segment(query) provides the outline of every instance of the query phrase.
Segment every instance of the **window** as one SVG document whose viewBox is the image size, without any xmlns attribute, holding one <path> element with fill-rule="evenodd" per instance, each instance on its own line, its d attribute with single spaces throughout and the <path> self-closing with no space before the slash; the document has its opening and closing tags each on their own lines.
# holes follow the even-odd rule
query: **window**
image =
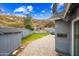
<svg viewBox="0 0 79 59">
<path fill-rule="evenodd" d="M 67 34 L 63 33 L 58 33 L 57 36 L 58 37 L 66 38 L 67 36 Z"/>
</svg>

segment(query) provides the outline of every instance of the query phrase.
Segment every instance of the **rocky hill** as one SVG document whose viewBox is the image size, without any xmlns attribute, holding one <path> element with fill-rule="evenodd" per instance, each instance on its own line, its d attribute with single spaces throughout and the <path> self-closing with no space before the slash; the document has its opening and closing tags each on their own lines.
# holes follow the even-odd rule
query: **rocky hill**
<svg viewBox="0 0 79 59">
<path fill-rule="evenodd" d="M 6 27 L 4 26 L 9 27 L 22 27 L 20 28 L 24 27 L 24 17 L 19 16 L 7 15 L 1 15 L 0 13 L 0 27 Z M 47 26 L 48 27 L 52 25 L 54 26 L 55 22 L 54 21 L 46 20 L 42 20 L 32 19 L 32 23 L 31 21 L 33 27 L 46 27 Z M 52 23 L 51 24 L 51 22 L 52 22 Z"/>
<path fill-rule="evenodd" d="M 32 25 L 36 27 L 50 27 L 47 25 L 51 25 L 51 27 L 55 25 L 55 22 L 50 20 L 37 20 L 33 19 L 32 21 Z"/>
<path fill-rule="evenodd" d="M 24 17 L 17 16 L 7 15 L 0 15 L 0 28 L 1 26 L 6 27 L 4 26 L 9 27 L 24 27 Z"/>
</svg>

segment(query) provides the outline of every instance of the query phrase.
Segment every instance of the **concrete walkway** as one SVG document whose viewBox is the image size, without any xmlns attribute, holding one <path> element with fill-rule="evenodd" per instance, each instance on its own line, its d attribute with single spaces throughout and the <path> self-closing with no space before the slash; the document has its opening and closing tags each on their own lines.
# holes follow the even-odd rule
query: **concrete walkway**
<svg viewBox="0 0 79 59">
<path fill-rule="evenodd" d="M 49 35 L 44 37 L 34 41 L 27 45 L 25 49 L 20 53 L 19 52 L 18 56 L 55 56 L 56 55 L 55 48 L 55 36 L 53 35 Z"/>
</svg>

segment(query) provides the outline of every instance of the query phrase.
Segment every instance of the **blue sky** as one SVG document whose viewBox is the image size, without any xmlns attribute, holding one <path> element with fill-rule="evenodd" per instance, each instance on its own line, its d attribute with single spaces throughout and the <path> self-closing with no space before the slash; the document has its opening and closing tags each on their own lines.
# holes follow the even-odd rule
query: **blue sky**
<svg viewBox="0 0 79 59">
<path fill-rule="evenodd" d="M 15 15 L 24 16 L 25 14 L 29 14 L 31 16 L 36 19 L 46 19 L 52 16 L 53 15 L 52 12 L 51 8 L 53 5 L 53 3 L 0 3 L 0 9 L 3 11 L 2 14 Z M 57 9 L 58 13 L 59 12 L 63 11 L 64 7 L 63 8 L 63 3 L 60 3 Z"/>
</svg>

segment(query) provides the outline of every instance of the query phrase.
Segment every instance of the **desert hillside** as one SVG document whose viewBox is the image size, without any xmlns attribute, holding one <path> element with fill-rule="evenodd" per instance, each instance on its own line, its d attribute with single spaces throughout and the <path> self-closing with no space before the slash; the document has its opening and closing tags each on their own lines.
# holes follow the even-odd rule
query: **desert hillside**
<svg viewBox="0 0 79 59">
<path fill-rule="evenodd" d="M 24 20 L 25 18 L 20 16 L 16 16 L 8 15 L 1 15 L 0 13 L 0 28 L 1 26 L 5 27 L 3 26 L 10 27 L 24 27 Z M 32 19 L 31 25 L 32 24 L 31 26 L 36 27 L 52 27 L 53 26 L 54 28 L 55 22 L 54 21 L 46 20 L 40 20 Z M 28 24 L 28 19 L 27 22 Z"/>
<path fill-rule="evenodd" d="M 39 20 L 33 19 L 32 22 L 32 26 L 37 27 L 54 27 L 55 25 L 55 21 L 47 20 Z"/>
<path fill-rule="evenodd" d="M 11 27 L 24 27 L 24 17 L 17 16 L 7 15 L 0 15 L 0 26 L 4 26 Z"/>
</svg>

